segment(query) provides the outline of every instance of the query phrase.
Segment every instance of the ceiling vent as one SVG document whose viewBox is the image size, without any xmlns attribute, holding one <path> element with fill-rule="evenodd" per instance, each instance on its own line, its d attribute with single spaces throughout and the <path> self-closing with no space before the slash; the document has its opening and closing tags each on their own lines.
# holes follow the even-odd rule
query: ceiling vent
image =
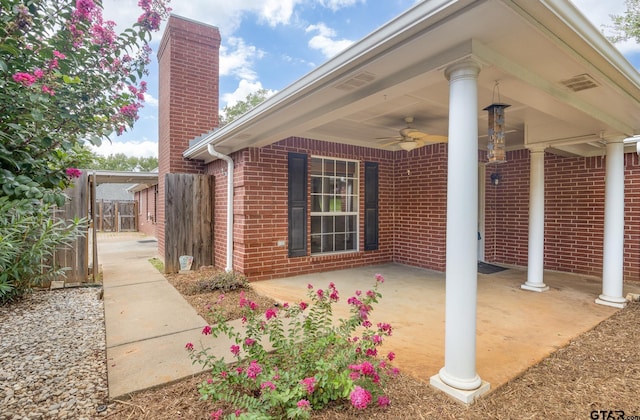
<svg viewBox="0 0 640 420">
<path fill-rule="evenodd" d="M 577 92 L 593 88 L 598 87 L 598 83 L 589 75 L 585 73 L 586 74 L 581 74 L 565 80 L 560 82 L 565 86 L 575 92 Z"/>
<path fill-rule="evenodd" d="M 335 88 L 345 91 L 351 91 L 359 88 L 369 83 L 375 79 L 375 75 L 371 73 L 366 72 L 362 72 L 357 74 L 351 78 L 344 81 L 336 85 L 335 84 Z"/>
</svg>

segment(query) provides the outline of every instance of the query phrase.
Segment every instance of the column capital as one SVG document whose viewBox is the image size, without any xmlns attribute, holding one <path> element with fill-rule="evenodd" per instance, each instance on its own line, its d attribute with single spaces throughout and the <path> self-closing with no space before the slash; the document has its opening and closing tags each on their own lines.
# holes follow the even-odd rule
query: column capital
<svg viewBox="0 0 640 420">
<path fill-rule="evenodd" d="M 477 78 L 480 71 L 482 67 L 481 63 L 477 59 L 470 57 L 463 60 L 454 63 L 448 66 L 445 70 L 445 77 L 450 81 L 460 78 Z"/>
<path fill-rule="evenodd" d="M 527 150 L 528 149 L 530 153 L 544 153 L 545 151 L 548 147 L 547 145 L 530 145 L 532 146 L 527 146 Z"/>
</svg>

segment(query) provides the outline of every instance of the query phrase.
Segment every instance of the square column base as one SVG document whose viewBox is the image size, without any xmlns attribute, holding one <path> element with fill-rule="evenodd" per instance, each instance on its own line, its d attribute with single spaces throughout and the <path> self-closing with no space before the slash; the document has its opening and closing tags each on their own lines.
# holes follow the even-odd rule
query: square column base
<svg viewBox="0 0 640 420">
<path fill-rule="evenodd" d="M 478 398 L 490 390 L 490 383 L 483 381 L 480 387 L 474 390 L 463 390 L 452 387 L 444 383 L 440 378 L 438 373 L 430 378 L 430 385 L 442 391 L 465 404 L 471 404 Z"/>
<path fill-rule="evenodd" d="M 538 292 L 544 292 L 549 290 L 549 287 L 545 285 L 542 287 L 531 286 L 525 283 L 521 285 L 521 289 L 529 291 Z"/>
<path fill-rule="evenodd" d="M 627 306 L 627 302 L 622 303 L 612 302 L 604 300 L 597 298 L 595 301 L 596 304 L 598 304 L 612 307 L 622 309 L 626 307 Z"/>
</svg>

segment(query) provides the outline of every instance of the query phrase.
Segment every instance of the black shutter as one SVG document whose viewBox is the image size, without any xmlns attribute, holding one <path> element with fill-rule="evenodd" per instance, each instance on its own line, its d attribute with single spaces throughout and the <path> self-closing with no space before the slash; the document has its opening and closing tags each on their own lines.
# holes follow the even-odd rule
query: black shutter
<svg viewBox="0 0 640 420">
<path fill-rule="evenodd" d="M 379 180 L 378 163 L 374 162 L 365 162 L 365 185 L 364 189 L 365 199 L 364 227 L 365 231 L 365 241 L 364 250 L 377 250 L 379 245 L 379 234 L 378 236 L 379 226 L 378 194 Z"/>
<path fill-rule="evenodd" d="M 308 167 L 306 154 L 290 153 L 288 155 L 288 253 L 289 257 L 307 256 L 307 175 Z"/>
</svg>

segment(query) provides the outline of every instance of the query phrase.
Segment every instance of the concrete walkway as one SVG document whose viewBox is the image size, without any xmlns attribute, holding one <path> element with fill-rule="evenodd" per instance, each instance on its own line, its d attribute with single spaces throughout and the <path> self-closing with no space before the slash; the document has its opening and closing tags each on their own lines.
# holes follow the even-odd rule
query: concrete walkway
<svg viewBox="0 0 640 420">
<path fill-rule="evenodd" d="M 201 331 L 206 322 L 149 262 L 149 258 L 157 256 L 157 242 L 152 238 L 136 234 L 107 234 L 98 236 L 99 262 L 103 268 L 103 275 L 109 397 L 113 399 L 137 391 L 168 383 L 201 372 L 201 366 L 192 364 L 184 345 L 190 341 L 198 348 L 201 342 L 205 345 L 227 350 L 231 344 L 225 340 L 217 341 L 202 335 Z"/>
<path fill-rule="evenodd" d="M 184 348 L 187 342 L 192 342 L 198 348 L 202 345 L 226 356 L 232 343 L 203 336 L 200 332 L 206 323 L 182 297 L 147 260 L 157 254 L 157 243 L 142 235 L 132 234 L 127 236 L 107 235 L 99 238 L 99 257 L 103 272 L 109 391 L 110 398 L 117 398 L 133 392 L 175 381 L 201 372 L 201 365 L 193 365 Z M 593 303 L 601 291 L 601 282 L 595 278 L 545 271 L 545 283 L 551 287 L 547 293 L 525 292 L 519 288 L 526 280 L 526 271 L 511 269 L 499 273 L 478 276 L 477 349 L 477 372 L 495 389 L 579 335 L 615 313 L 616 309 Z M 384 295 L 372 313 L 372 322 L 388 322 L 394 327 L 393 336 L 386 339 L 383 350 L 396 352 L 394 364 L 406 373 L 426 382 L 444 365 L 444 301 L 445 277 L 443 273 L 394 264 L 373 266 L 252 283 L 257 292 L 284 302 L 307 301 L 307 284 L 311 283 L 317 288 L 326 288 L 329 282 L 334 282 L 340 292 L 341 301 L 333 312 L 340 317 L 348 316 L 347 299 L 357 290 L 365 292 L 373 285 L 375 273 L 382 273 L 386 280 L 379 290 Z M 626 283 L 625 292 L 640 293 L 640 284 Z"/>
</svg>

